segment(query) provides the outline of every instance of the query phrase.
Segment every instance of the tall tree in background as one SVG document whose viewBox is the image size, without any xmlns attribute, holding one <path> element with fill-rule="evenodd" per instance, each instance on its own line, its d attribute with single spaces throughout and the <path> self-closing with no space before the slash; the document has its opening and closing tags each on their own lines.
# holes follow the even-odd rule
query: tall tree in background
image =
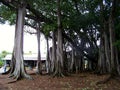
<svg viewBox="0 0 120 90">
<path fill-rule="evenodd" d="M 51 56 L 51 72 L 53 73 L 55 69 L 56 56 L 56 40 L 55 33 L 57 32 L 53 31 L 52 39 L 53 45 L 51 51 L 52 49 Z"/>
<path fill-rule="evenodd" d="M 41 66 L 42 68 L 41 63 L 41 58 L 40 45 L 40 39 L 41 35 L 40 30 L 40 23 L 38 23 L 36 24 L 37 36 L 38 48 L 38 57 L 37 64 L 36 68 L 37 66 L 36 70 L 37 68 L 36 73 L 38 74 L 42 74 L 42 71 Z"/>
</svg>

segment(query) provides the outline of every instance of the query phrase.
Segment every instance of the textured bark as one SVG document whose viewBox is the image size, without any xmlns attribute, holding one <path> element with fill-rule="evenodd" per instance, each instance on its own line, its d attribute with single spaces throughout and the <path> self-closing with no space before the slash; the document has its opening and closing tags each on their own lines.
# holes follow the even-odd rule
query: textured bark
<svg viewBox="0 0 120 90">
<path fill-rule="evenodd" d="M 113 27 L 114 29 L 113 24 L 114 24 L 111 16 L 110 15 L 109 22 L 109 26 L 110 38 L 110 48 L 111 54 L 110 52 L 111 56 L 110 54 L 111 58 L 111 68 L 114 69 L 115 68 L 115 64 L 114 59 L 115 61 L 115 54 L 114 56 L 115 51 L 114 53 L 115 50 L 113 45 L 114 41 L 114 37 L 115 39 L 114 34 L 114 33 L 113 29 L 114 31 Z"/>
<path fill-rule="evenodd" d="M 75 61 L 75 57 L 74 52 L 75 54 L 74 49 L 74 47 L 72 45 L 72 59 L 70 65 L 70 72 L 74 71 L 73 70 L 73 66 Z"/>
<path fill-rule="evenodd" d="M 56 56 L 56 42 L 55 35 L 55 31 L 53 31 L 52 41 L 53 43 L 52 50 L 51 55 L 52 53 L 51 57 L 52 55 L 51 60 L 51 72 L 53 73 L 55 69 Z"/>
<path fill-rule="evenodd" d="M 111 70 L 110 55 L 109 49 L 110 51 L 108 40 L 109 42 L 107 34 L 106 33 L 105 31 L 104 33 L 104 39 L 105 43 L 104 41 L 105 45 L 105 53 L 106 61 L 105 59 L 106 63 L 106 67 L 108 72 L 112 71 Z"/>
<path fill-rule="evenodd" d="M 36 72 L 38 74 L 42 74 L 42 70 L 41 67 L 42 69 L 41 62 L 41 58 L 40 45 L 40 25 L 38 23 L 36 26 L 37 32 L 37 36 L 38 48 L 38 57 L 36 69 L 37 69 Z"/>
<path fill-rule="evenodd" d="M 108 19 L 109 26 L 108 24 L 109 28 L 109 34 L 110 48 L 110 62 L 111 66 L 110 75 L 108 78 L 103 81 L 100 81 L 96 83 L 99 84 L 103 84 L 109 81 L 113 78 L 117 78 L 115 77 L 120 75 L 120 68 L 118 58 L 118 53 L 116 47 L 114 46 L 115 38 L 115 25 L 114 27 L 115 23 L 114 22 L 115 16 L 116 12 L 115 14 L 116 10 L 116 6 L 117 2 L 118 1 L 120 0 L 112 0 L 111 5 L 112 5 L 111 8 L 109 16 L 109 21 Z"/>
<path fill-rule="evenodd" d="M 101 7 L 101 24 L 102 22 L 101 27 L 102 27 L 100 33 L 101 33 L 100 40 L 99 56 L 98 64 L 98 68 L 97 72 L 101 74 L 107 73 L 110 72 L 111 67 L 110 63 L 111 65 L 110 60 L 110 54 L 109 50 L 110 50 L 109 45 L 109 41 L 108 37 L 109 39 L 108 35 L 107 22 L 105 19 L 104 15 L 104 11 L 103 0 L 101 3 L 100 9 Z"/>
<path fill-rule="evenodd" d="M 105 66 L 106 68 L 106 64 L 105 61 L 106 63 L 105 56 L 105 50 L 104 41 L 104 37 L 102 33 L 101 35 L 100 46 L 99 50 L 99 54 L 98 67 L 97 73 L 102 74 L 106 73 L 106 69 Z"/>
<path fill-rule="evenodd" d="M 26 10 L 25 12 L 26 9 L 24 4 L 23 4 L 18 7 L 17 20 L 16 26 L 15 37 L 14 47 L 13 56 L 12 55 L 13 59 L 12 57 L 13 61 L 12 59 L 13 63 L 12 61 L 13 66 L 10 76 L 11 77 L 17 80 L 22 78 L 26 78 L 31 79 L 31 77 L 26 73 L 25 68 L 23 61 L 23 32 L 24 20 L 25 14 Z"/>
<path fill-rule="evenodd" d="M 51 66 L 50 57 L 49 46 L 48 37 L 46 36 L 47 48 L 47 61 L 46 61 L 47 63 L 46 67 L 47 65 L 47 73 L 49 73 L 50 75 L 51 71 L 50 72 Z"/>
<path fill-rule="evenodd" d="M 59 76 L 63 76 L 63 69 L 64 71 L 63 66 L 63 48 L 62 35 L 62 29 L 61 25 L 62 27 L 61 22 L 61 15 L 60 4 L 60 0 L 57 0 L 57 20 L 58 30 L 57 43 L 58 41 L 57 48 L 57 59 L 55 68 L 55 72 L 53 76 L 57 76 L 55 75 Z"/>
<path fill-rule="evenodd" d="M 15 54 L 14 53 L 14 49 L 13 49 L 11 61 L 10 66 L 10 74 L 9 72 L 10 76 L 13 72 L 15 68 L 15 63 L 16 61 L 14 56 Z"/>
<path fill-rule="evenodd" d="M 116 8 L 117 0 L 113 0 L 112 3 L 112 5 L 109 18 L 109 27 L 110 41 L 110 50 L 111 54 L 110 52 L 111 58 L 111 75 L 115 76 L 113 75 L 119 75 L 119 70 L 118 72 L 119 69 L 117 68 L 120 68 L 118 64 L 117 65 L 118 59 L 117 53 L 118 55 L 118 53 L 115 48 L 114 44 L 115 40 L 115 25 L 114 27 L 115 23 L 114 23 Z M 116 56 L 117 56 L 117 57 L 116 57 Z"/>
</svg>

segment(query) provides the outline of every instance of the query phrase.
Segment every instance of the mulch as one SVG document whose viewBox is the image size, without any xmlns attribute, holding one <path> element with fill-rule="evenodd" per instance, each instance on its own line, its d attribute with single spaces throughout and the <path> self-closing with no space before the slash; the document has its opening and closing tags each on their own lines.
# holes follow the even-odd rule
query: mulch
<svg viewBox="0 0 120 90">
<path fill-rule="evenodd" d="M 98 76 L 93 74 L 87 73 L 71 74 L 73 75 L 62 78 L 58 77 L 53 78 L 52 76 L 46 75 L 36 75 L 33 71 L 29 71 L 31 72 L 27 72 L 32 76 L 33 80 L 21 79 L 23 80 L 16 81 L 18 82 L 8 84 L 8 81 L 11 79 L 8 79 L 8 75 L 0 75 L 0 90 L 120 90 L 120 82 L 119 84 L 116 80 L 112 80 L 105 84 L 96 85 L 96 81 L 97 82 L 101 80 L 103 80 L 109 76 L 107 75 Z"/>
</svg>

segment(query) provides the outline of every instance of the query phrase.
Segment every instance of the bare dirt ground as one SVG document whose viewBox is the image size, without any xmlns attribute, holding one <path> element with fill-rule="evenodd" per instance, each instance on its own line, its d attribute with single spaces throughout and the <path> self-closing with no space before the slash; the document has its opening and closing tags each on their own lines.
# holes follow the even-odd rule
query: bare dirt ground
<svg viewBox="0 0 120 90">
<path fill-rule="evenodd" d="M 105 84 L 96 85 L 96 81 L 97 82 L 104 79 L 108 77 L 107 75 L 98 76 L 93 74 L 87 73 L 74 74 L 70 76 L 62 78 L 58 78 L 56 77 L 54 78 L 50 76 L 46 75 L 37 75 L 33 72 L 29 71 L 28 73 L 32 76 L 33 80 L 29 80 L 25 79 L 12 83 L 8 84 L 9 78 L 8 80 L 8 75 L 0 75 L 0 90 L 120 90 L 120 81 L 119 83 L 116 79 L 115 81 L 114 79 Z"/>
</svg>

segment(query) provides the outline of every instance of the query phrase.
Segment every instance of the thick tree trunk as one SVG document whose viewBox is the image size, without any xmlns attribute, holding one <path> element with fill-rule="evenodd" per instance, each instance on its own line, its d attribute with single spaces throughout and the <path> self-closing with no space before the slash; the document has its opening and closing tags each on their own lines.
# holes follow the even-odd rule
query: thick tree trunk
<svg viewBox="0 0 120 90">
<path fill-rule="evenodd" d="M 98 67 L 97 73 L 99 74 L 103 74 L 106 73 L 106 66 L 105 53 L 104 54 L 105 50 L 104 41 L 104 36 L 105 35 L 101 34 L 100 46 L 99 50 L 99 54 Z"/>
<path fill-rule="evenodd" d="M 115 68 L 115 54 L 114 56 L 115 51 L 114 53 L 115 49 L 113 44 L 114 42 L 114 37 L 115 39 L 114 34 L 114 30 L 113 32 L 114 28 L 113 30 L 113 24 L 114 24 L 112 20 L 112 17 L 110 17 L 109 20 L 109 25 L 110 39 L 110 48 L 111 54 L 110 52 L 111 56 L 110 54 L 111 58 L 111 67 L 113 71 Z"/>
<path fill-rule="evenodd" d="M 38 74 L 42 74 L 42 69 L 41 62 L 41 58 L 40 45 L 40 25 L 38 24 L 36 25 L 37 29 L 36 27 L 37 31 L 37 36 L 38 48 L 38 57 L 36 69 L 37 69 L 36 72 Z"/>
<path fill-rule="evenodd" d="M 107 31 L 108 31 L 107 26 L 107 24 L 105 18 L 103 14 L 104 14 L 104 10 L 103 1 L 101 1 L 101 8 L 100 6 L 101 10 L 101 27 L 102 27 L 101 31 L 100 44 L 99 55 L 98 70 L 97 69 L 98 73 L 102 74 L 110 72 L 111 67 L 110 63 L 111 65 L 110 61 L 110 57 L 109 46 L 109 41 Z"/>
<path fill-rule="evenodd" d="M 57 0 L 57 16 L 58 14 L 57 19 L 58 28 L 58 32 L 57 43 L 58 41 L 57 48 L 57 59 L 56 63 L 54 76 L 57 76 L 55 75 L 59 76 L 63 76 L 63 69 L 64 71 L 63 66 L 63 48 L 62 35 L 62 30 L 61 19 L 61 15 L 60 4 L 60 0 Z"/>
<path fill-rule="evenodd" d="M 110 51 L 108 40 L 109 42 L 108 37 L 106 32 L 104 32 L 104 39 L 105 43 L 104 41 L 105 45 L 105 51 L 106 63 L 107 72 L 110 72 L 111 70 L 110 55 L 109 49 Z"/>
<path fill-rule="evenodd" d="M 114 49 L 117 47 L 114 46 L 115 38 L 115 31 L 113 18 L 114 17 L 110 16 L 109 21 L 109 25 L 110 39 L 110 50 L 111 54 L 110 52 L 111 56 L 111 60 L 110 58 L 111 64 L 111 75 L 114 75 L 112 76 L 116 75 L 120 75 L 120 67 L 118 62 L 119 62 L 118 57 L 117 53 L 118 55 L 117 49 Z"/>
<path fill-rule="evenodd" d="M 117 0 L 113 0 L 112 2 L 111 13 L 110 11 L 109 22 L 109 27 L 110 41 L 110 48 L 111 62 L 111 74 L 112 76 L 117 75 L 119 75 L 119 68 L 120 68 L 118 64 L 117 63 L 118 61 L 118 56 L 117 55 L 118 53 L 116 50 L 114 45 L 115 41 L 115 25 L 114 27 L 115 23 L 114 23 L 116 8 Z M 116 57 L 116 56 L 117 56 L 117 57 Z"/>
<path fill-rule="evenodd" d="M 26 10 L 25 5 L 22 4 L 22 5 L 18 7 L 18 11 L 17 16 L 18 16 L 17 21 L 15 35 L 14 49 L 13 54 L 13 59 L 12 57 L 13 60 L 11 61 L 15 62 L 13 64 L 15 63 L 15 65 L 12 65 L 16 67 L 13 67 L 12 71 L 10 76 L 17 80 L 17 79 L 26 78 L 31 79 L 31 77 L 26 73 L 24 64 L 23 59 L 23 49 L 22 51 L 23 47 L 23 39 L 22 41 L 23 37 L 23 31 L 24 21 L 25 13 L 26 11 L 24 10 Z"/>
</svg>

